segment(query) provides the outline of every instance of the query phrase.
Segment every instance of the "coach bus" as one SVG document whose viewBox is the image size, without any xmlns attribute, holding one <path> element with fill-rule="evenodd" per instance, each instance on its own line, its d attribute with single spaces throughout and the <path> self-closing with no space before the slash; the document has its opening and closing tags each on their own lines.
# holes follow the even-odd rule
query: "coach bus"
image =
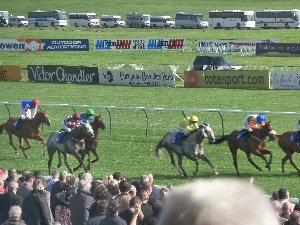
<svg viewBox="0 0 300 225">
<path fill-rule="evenodd" d="M 69 23 L 71 26 L 80 27 L 99 27 L 100 25 L 99 19 L 96 13 L 69 13 Z"/>
<path fill-rule="evenodd" d="M 256 27 L 258 28 L 262 28 L 266 29 L 271 28 L 299 28 L 300 26 L 300 10 L 294 9 L 290 10 L 268 10 L 256 11 Z"/>
<path fill-rule="evenodd" d="M 126 25 L 129 27 L 140 27 L 138 28 L 150 27 L 150 16 L 149 14 L 135 13 L 128 13 L 126 19 Z"/>
<path fill-rule="evenodd" d="M 66 26 L 68 25 L 67 18 L 67 13 L 64 11 L 52 10 L 54 11 L 43 11 L 37 10 L 39 11 L 32 11 L 28 12 L 28 24 L 31 26 L 41 27 L 54 26 Z"/>
<path fill-rule="evenodd" d="M 230 10 L 226 10 L 222 11 L 210 11 L 209 14 L 209 22 L 212 27 L 216 29 L 227 28 L 239 28 L 237 29 L 246 28 L 255 28 L 255 15 L 254 11 L 231 10 Z"/>
<path fill-rule="evenodd" d="M 206 28 L 208 27 L 208 23 L 204 18 L 202 14 L 197 13 L 193 13 L 177 12 L 175 18 L 175 27 L 178 28 Z"/>
</svg>

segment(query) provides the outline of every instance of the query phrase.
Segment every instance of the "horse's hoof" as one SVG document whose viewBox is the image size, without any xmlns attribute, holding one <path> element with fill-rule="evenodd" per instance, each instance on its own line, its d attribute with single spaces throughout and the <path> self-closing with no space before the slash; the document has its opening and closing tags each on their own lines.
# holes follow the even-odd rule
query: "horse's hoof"
<svg viewBox="0 0 300 225">
<path fill-rule="evenodd" d="M 19 155 L 19 152 L 15 152 L 16 155 Z"/>
<path fill-rule="evenodd" d="M 26 159 L 29 159 L 29 156 L 25 156 Z"/>
<path fill-rule="evenodd" d="M 214 175 L 216 175 L 216 176 L 220 174 L 216 171 L 214 171 Z"/>
</svg>

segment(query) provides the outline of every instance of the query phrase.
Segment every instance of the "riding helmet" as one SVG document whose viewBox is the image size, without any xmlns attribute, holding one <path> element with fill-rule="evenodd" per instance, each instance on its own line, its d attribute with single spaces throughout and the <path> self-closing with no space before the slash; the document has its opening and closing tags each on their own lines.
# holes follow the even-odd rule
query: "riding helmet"
<svg viewBox="0 0 300 225">
<path fill-rule="evenodd" d="M 266 118 L 264 114 L 259 114 L 257 117 L 257 122 L 262 123 L 262 122 L 266 122 Z"/>
<path fill-rule="evenodd" d="M 93 109 L 88 109 L 87 112 L 88 115 L 95 115 L 95 113 Z"/>
<path fill-rule="evenodd" d="M 34 106 L 38 106 L 39 104 L 39 99 L 35 98 L 32 100 L 32 102 Z"/>
<path fill-rule="evenodd" d="M 192 115 L 190 119 L 191 122 L 198 122 L 198 117 L 194 115 Z"/>
<path fill-rule="evenodd" d="M 76 121 L 81 119 L 80 114 L 76 113 L 74 114 L 73 115 L 73 119 L 76 120 Z"/>
</svg>

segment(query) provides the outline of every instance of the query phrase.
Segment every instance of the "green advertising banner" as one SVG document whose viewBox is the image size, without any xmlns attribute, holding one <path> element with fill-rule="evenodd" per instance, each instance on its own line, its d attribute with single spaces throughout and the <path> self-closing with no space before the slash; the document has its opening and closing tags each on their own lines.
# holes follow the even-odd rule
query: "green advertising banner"
<svg viewBox="0 0 300 225">
<path fill-rule="evenodd" d="M 270 72 L 266 70 L 253 70 L 223 71 L 213 71 L 185 71 L 185 83 L 184 87 L 194 87 L 217 88 L 239 88 L 260 89 L 270 89 Z"/>
</svg>

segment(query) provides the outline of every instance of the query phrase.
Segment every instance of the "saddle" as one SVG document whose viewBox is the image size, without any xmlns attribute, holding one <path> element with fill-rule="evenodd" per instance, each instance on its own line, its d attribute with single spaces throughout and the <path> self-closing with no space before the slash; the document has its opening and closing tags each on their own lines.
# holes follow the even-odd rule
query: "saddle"
<svg viewBox="0 0 300 225">
<path fill-rule="evenodd" d="M 182 142 L 185 136 L 184 133 L 180 132 L 177 132 L 174 136 L 172 142 L 173 143 L 177 145 L 180 145 Z"/>
<path fill-rule="evenodd" d="M 25 118 L 24 120 L 21 116 L 15 123 L 14 125 L 17 129 L 21 129 L 23 126 L 25 122 Z"/>
<path fill-rule="evenodd" d="M 300 131 L 296 131 L 291 134 L 291 138 L 290 141 L 293 142 L 300 142 Z"/>
<path fill-rule="evenodd" d="M 57 144 L 64 144 L 69 137 L 70 135 L 70 133 L 64 130 L 63 130 L 59 132 L 57 136 L 55 141 L 56 141 Z"/>
<path fill-rule="evenodd" d="M 249 130 L 244 129 L 242 130 L 240 130 L 239 133 L 238 133 L 236 138 L 237 140 L 241 140 L 242 142 L 246 142 L 251 135 L 251 132 L 247 131 Z"/>
</svg>

